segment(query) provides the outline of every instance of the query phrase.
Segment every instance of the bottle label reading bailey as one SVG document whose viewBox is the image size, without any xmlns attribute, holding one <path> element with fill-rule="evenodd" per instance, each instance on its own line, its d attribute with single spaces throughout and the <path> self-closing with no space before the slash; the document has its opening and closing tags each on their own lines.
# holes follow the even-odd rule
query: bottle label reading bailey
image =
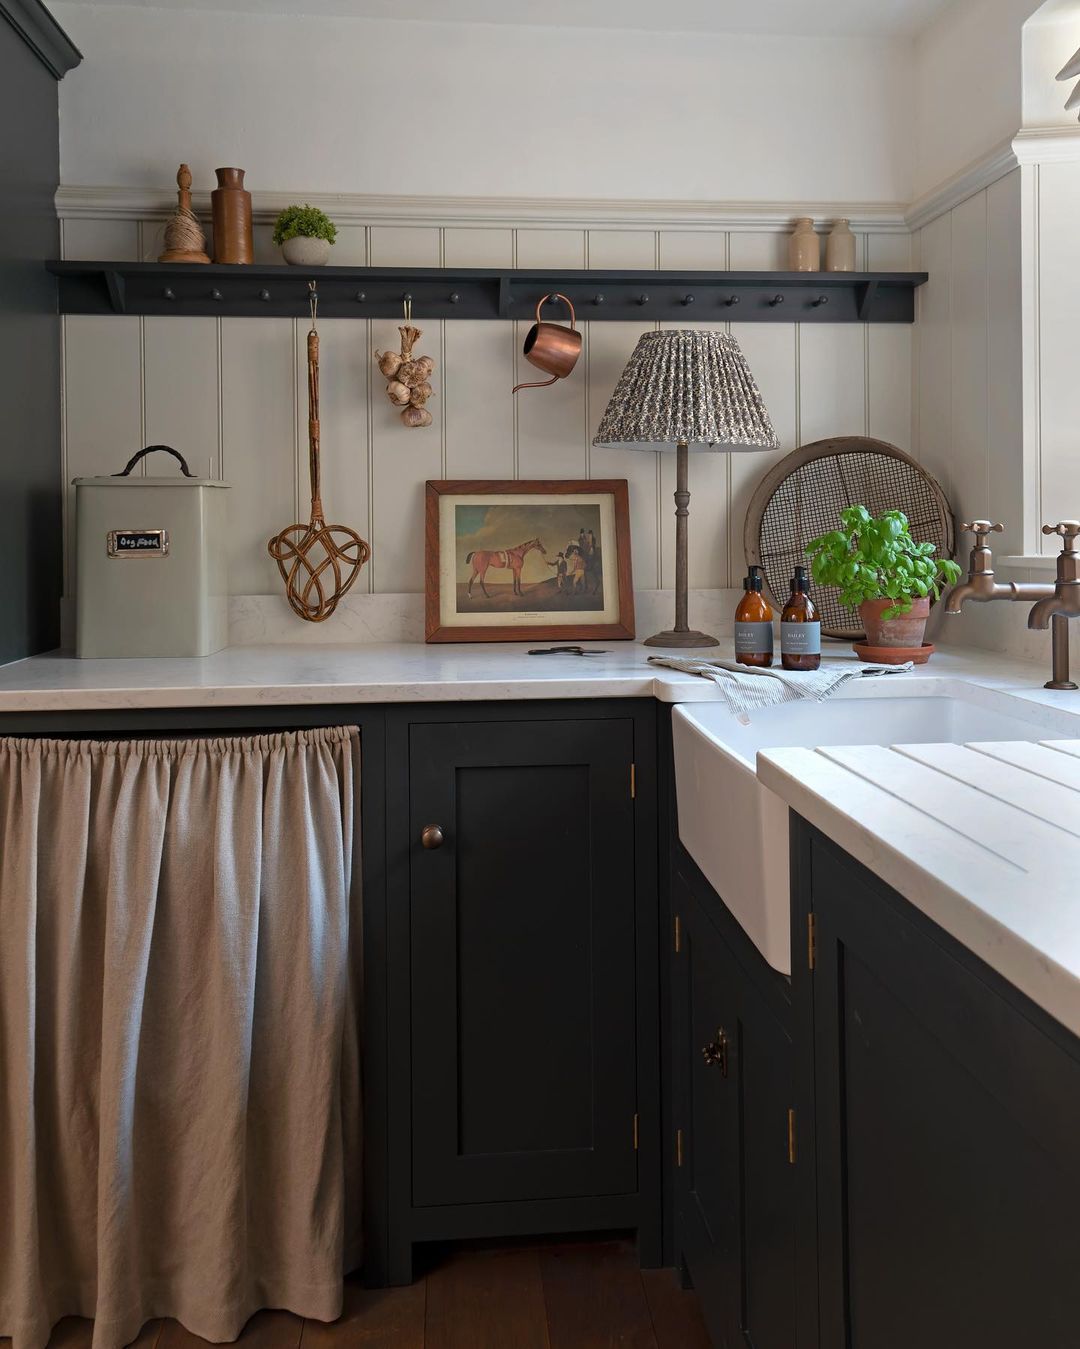
<svg viewBox="0 0 1080 1349">
<path fill-rule="evenodd" d="M 787 655 L 821 654 L 821 632 L 820 623 L 815 621 L 805 622 L 781 622 L 781 651 Z"/>
<path fill-rule="evenodd" d="M 734 648 L 736 654 L 764 654 L 773 652 L 773 627 L 771 623 L 760 621 L 736 621 L 734 625 Z"/>
</svg>

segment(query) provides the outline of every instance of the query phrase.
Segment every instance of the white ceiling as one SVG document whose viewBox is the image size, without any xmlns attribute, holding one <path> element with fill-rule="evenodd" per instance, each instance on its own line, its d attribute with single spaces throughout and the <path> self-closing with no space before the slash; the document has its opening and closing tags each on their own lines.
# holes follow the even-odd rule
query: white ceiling
<svg viewBox="0 0 1080 1349">
<path fill-rule="evenodd" d="M 883 36 L 915 34 L 955 0 L 830 0 L 818 5 L 805 0 L 503 0 L 93 0 L 97 3 L 190 10 L 522 24 L 553 26 L 670 31 Z"/>
</svg>

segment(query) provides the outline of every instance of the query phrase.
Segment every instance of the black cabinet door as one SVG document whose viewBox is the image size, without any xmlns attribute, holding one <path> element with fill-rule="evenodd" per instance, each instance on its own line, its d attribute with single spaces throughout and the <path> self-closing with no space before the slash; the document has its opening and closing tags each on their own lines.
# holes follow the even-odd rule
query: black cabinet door
<svg viewBox="0 0 1080 1349">
<path fill-rule="evenodd" d="M 831 844 L 814 835 L 810 853 L 817 950 L 813 982 L 817 1123 L 821 1345 L 863 1349 L 1018 1349 L 1070 1349 L 1080 1341 L 1080 1284 L 1077 1279 L 1080 1172 L 1075 1139 L 1080 1118 L 1080 1046 L 993 974 Z"/>
<path fill-rule="evenodd" d="M 633 724 L 629 719 L 418 724 L 410 729 L 413 1203 L 418 1206 L 631 1193 L 636 1190 L 635 874 L 632 784 Z M 444 832 L 442 846 L 424 850 L 420 833 L 434 823 Z"/>
<path fill-rule="evenodd" d="M 680 947 L 674 973 L 677 1091 L 682 1093 L 682 1165 L 677 1168 L 678 1242 L 718 1349 L 752 1346 L 756 1349 L 793 1349 L 795 1342 L 796 1193 L 788 1114 L 793 1102 L 793 1048 L 787 1028 L 713 920 L 713 910 L 729 927 L 733 922 L 699 876 L 689 883 L 676 872 L 674 901 L 680 916 Z M 765 983 L 777 979 L 761 962 Z"/>
<path fill-rule="evenodd" d="M 736 1055 L 737 1019 L 730 957 L 719 934 L 699 912 L 682 878 L 676 873 L 673 899 L 680 926 L 680 945 L 673 978 L 675 1055 L 675 1088 L 677 1096 L 676 1249 L 698 1293 L 706 1323 L 717 1349 L 729 1349 L 731 1327 L 737 1323 L 740 1277 L 738 1254 L 738 1144 L 739 1122 Z"/>
</svg>

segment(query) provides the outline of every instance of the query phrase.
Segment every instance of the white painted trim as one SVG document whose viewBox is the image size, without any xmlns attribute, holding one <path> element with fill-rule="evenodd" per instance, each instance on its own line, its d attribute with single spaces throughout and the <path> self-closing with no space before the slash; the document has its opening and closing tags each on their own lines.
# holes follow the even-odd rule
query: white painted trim
<svg viewBox="0 0 1080 1349">
<path fill-rule="evenodd" d="M 951 210 L 976 193 L 983 190 L 1013 170 L 1020 162 L 1014 149 L 1015 139 L 1002 143 L 912 203 L 905 213 L 906 224 L 913 233 Z"/>
<path fill-rule="evenodd" d="M 575 225 L 581 228 L 639 228 L 789 231 L 798 216 L 810 215 L 820 223 L 846 217 L 855 232 L 907 233 L 904 209 L 899 203 L 731 203 L 700 201 L 610 200 L 511 198 L 418 197 L 276 191 L 253 193 L 253 214 L 257 223 L 271 223 L 281 209 L 299 200 L 324 209 L 339 225 L 372 223 L 403 226 L 424 222 L 441 225 Z M 175 191 L 147 188 L 61 186 L 56 193 L 56 210 L 61 219 L 164 219 L 176 207 Z M 193 192 L 193 205 L 197 212 L 209 214 L 210 193 Z"/>
<path fill-rule="evenodd" d="M 1011 144 L 1019 164 L 1075 162 L 1080 160 L 1080 125 L 1069 126 L 1030 128 L 1020 130 Z"/>
</svg>

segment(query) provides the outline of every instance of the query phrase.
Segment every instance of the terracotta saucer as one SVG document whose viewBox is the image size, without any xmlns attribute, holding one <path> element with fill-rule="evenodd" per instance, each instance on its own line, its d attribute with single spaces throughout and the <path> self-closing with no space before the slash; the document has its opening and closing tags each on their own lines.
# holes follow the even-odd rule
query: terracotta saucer
<svg viewBox="0 0 1080 1349">
<path fill-rule="evenodd" d="M 853 644 L 856 653 L 864 662 L 883 664 L 900 664 L 910 661 L 915 664 L 925 664 L 936 650 L 933 643 L 924 643 L 919 647 L 871 646 L 864 642 L 857 642 Z"/>
</svg>

